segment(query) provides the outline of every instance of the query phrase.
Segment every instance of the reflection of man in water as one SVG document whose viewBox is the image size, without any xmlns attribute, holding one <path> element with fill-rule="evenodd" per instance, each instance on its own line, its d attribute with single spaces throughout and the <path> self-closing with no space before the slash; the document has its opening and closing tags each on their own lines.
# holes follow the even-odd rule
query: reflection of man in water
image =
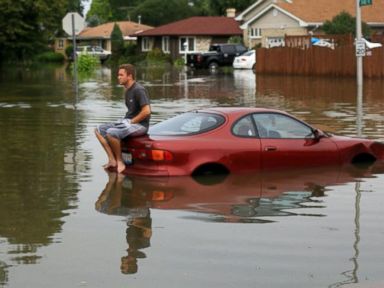
<svg viewBox="0 0 384 288">
<path fill-rule="evenodd" d="M 132 188 L 132 183 L 130 179 L 124 175 L 110 172 L 109 175 L 109 180 L 95 204 L 96 211 L 111 215 L 122 215 L 127 216 L 127 223 L 126 236 L 128 247 L 127 251 L 128 255 L 121 258 L 121 272 L 125 274 L 135 274 L 138 270 L 137 259 L 144 258 L 147 256 L 139 249 L 150 247 L 150 240 L 152 233 L 150 211 L 147 206 L 148 200 L 147 194 L 142 191 L 139 193 L 135 193 Z"/>
<path fill-rule="evenodd" d="M 150 239 L 152 235 L 152 230 L 151 226 L 152 222 L 149 212 L 148 215 L 145 217 L 134 218 L 127 223 L 128 227 L 126 231 L 126 237 L 128 245 L 128 250 L 127 248 L 128 255 L 121 258 L 121 272 L 125 274 L 132 274 L 136 273 L 138 269 L 137 260 L 141 258 L 146 258 L 146 254 L 139 250 L 145 248 L 150 247 Z"/>
</svg>

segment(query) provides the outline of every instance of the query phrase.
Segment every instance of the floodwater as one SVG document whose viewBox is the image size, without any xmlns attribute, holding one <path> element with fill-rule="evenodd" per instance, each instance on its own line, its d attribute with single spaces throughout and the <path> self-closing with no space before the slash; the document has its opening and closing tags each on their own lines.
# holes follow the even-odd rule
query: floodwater
<svg viewBox="0 0 384 288">
<path fill-rule="evenodd" d="M 80 78 L 78 94 L 73 87 L 71 77 L 63 66 L 24 69 L 4 69 L 0 76 L 0 287 L 221 287 L 383 287 L 384 239 L 384 164 L 378 163 L 370 167 L 330 167 L 318 169 L 295 170 L 199 179 L 188 177 L 161 178 L 119 177 L 101 169 L 106 159 L 92 132 L 96 124 L 120 118 L 125 112 L 121 87 L 117 86 L 114 72 L 107 68 L 100 69 L 94 76 Z M 256 75 L 250 71 L 221 71 L 214 73 L 157 68 L 147 69 L 138 69 L 138 81 L 145 84 L 152 98 L 153 124 L 180 112 L 203 107 L 220 106 L 260 106 L 283 109 L 316 126 L 344 135 L 384 140 L 384 82 L 380 80 L 365 80 L 362 96 L 356 90 L 354 79 L 269 76 Z"/>
</svg>

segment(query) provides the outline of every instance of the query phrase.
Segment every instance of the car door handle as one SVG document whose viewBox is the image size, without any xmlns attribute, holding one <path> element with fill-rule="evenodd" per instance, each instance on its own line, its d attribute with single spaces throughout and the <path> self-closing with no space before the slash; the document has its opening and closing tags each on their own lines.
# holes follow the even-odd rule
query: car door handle
<svg viewBox="0 0 384 288">
<path fill-rule="evenodd" d="M 277 149 L 277 147 L 273 146 L 267 146 L 263 149 L 266 151 L 276 151 Z"/>
</svg>

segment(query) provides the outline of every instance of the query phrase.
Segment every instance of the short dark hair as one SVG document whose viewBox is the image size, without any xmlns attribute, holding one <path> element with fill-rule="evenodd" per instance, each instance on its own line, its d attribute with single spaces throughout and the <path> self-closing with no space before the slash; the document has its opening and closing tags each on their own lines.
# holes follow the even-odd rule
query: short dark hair
<svg viewBox="0 0 384 288">
<path fill-rule="evenodd" d="M 119 70 L 122 69 L 126 71 L 127 75 L 132 75 L 132 77 L 135 81 L 136 75 L 135 66 L 131 64 L 123 64 L 119 66 Z"/>
</svg>

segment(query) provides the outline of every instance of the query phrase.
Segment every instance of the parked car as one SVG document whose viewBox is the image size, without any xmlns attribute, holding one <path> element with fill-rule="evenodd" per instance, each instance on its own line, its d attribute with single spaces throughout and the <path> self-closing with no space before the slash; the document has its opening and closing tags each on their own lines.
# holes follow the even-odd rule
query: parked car
<svg viewBox="0 0 384 288">
<path fill-rule="evenodd" d="M 216 69 L 220 66 L 232 66 L 234 58 L 242 54 L 248 50 L 241 44 L 212 44 L 210 47 L 208 52 L 193 53 L 187 55 L 187 65 L 194 68 L 203 68 Z"/>
<path fill-rule="evenodd" d="M 256 60 L 256 54 L 255 50 L 249 50 L 243 54 L 234 58 L 233 67 L 233 68 L 238 69 L 253 69 L 255 68 Z"/>
<path fill-rule="evenodd" d="M 104 61 L 108 59 L 110 57 L 111 53 L 111 51 L 105 50 L 101 47 L 97 46 L 78 46 L 76 49 L 76 53 L 78 56 L 82 54 L 86 54 L 95 56 L 99 58 L 101 60 L 99 61 Z"/>
<path fill-rule="evenodd" d="M 220 107 L 200 110 L 184 113 L 159 123 L 151 127 L 148 135 L 128 139 L 122 144 L 123 158 L 129 164 L 124 172 L 130 175 L 136 174 L 140 175 L 165 176 L 234 173 L 296 167 L 294 168 L 313 167 L 328 165 L 340 165 L 346 163 L 373 162 L 379 159 L 384 161 L 384 143 L 371 140 L 332 135 L 315 128 L 283 111 L 259 108 Z"/>
</svg>

